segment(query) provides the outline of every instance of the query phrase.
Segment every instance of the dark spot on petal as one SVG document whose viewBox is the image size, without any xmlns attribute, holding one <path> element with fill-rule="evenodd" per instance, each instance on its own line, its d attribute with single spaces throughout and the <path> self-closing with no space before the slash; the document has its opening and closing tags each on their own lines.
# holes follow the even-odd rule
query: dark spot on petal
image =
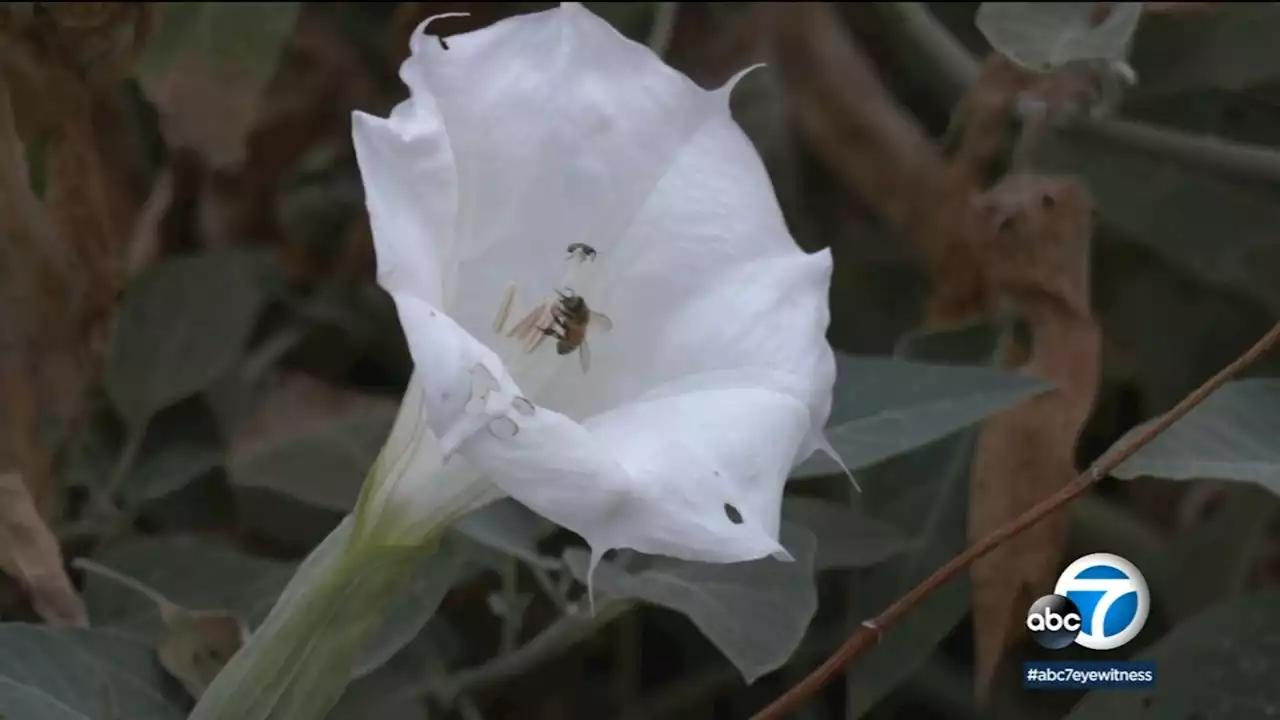
<svg viewBox="0 0 1280 720">
<path fill-rule="evenodd" d="M 442 49 L 448 51 L 449 47 L 444 37 L 442 36 L 437 36 L 437 39 Z"/>
<path fill-rule="evenodd" d="M 724 511 L 729 520 L 736 525 L 741 525 L 744 521 L 742 516 L 735 506 L 728 503 L 724 503 Z"/>
<path fill-rule="evenodd" d="M 713 470 L 713 472 L 714 476 L 719 477 L 721 476 L 721 473 L 717 470 Z"/>
</svg>

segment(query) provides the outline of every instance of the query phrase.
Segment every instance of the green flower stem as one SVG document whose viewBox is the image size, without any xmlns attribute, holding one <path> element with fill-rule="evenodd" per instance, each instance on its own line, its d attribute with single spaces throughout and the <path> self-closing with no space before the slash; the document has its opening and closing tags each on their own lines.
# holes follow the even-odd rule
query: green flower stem
<svg viewBox="0 0 1280 720">
<path fill-rule="evenodd" d="M 417 564 L 434 552 L 435 542 L 420 546 L 379 546 L 353 541 L 353 518 L 349 516 L 304 562 L 264 622 L 226 666 L 199 701 L 188 720 L 322 720 L 335 705 L 349 681 L 353 669 L 389 608 L 411 577 Z"/>
</svg>

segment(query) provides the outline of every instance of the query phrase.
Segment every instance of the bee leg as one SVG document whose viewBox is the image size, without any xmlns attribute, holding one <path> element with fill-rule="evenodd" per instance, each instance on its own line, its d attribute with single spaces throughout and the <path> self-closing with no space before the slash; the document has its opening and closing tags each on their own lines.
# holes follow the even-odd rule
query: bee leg
<svg viewBox="0 0 1280 720">
<path fill-rule="evenodd" d="M 547 327 L 543 328 L 539 328 L 539 332 L 531 339 L 526 348 L 526 352 L 533 352 L 544 342 L 547 337 L 562 339 L 562 334 L 554 328 Z"/>
</svg>

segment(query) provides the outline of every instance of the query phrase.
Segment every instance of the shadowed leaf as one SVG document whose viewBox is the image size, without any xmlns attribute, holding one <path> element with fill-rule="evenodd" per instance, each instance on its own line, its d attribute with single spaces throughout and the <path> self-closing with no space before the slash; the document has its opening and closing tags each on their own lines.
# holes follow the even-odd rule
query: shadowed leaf
<svg viewBox="0 0 1280 720">
<path fill-rule="evenodd" d="M 187 715 L 187 700 L 180 687 L 166 675 L 151 649 L 143 644 L 108 632 L 50 628 L 17 623 L 0 623 L 0 695 L 0 718 L 40 720 L 181 720 Z"/>
<path fill-rule="evenodd" d="M 790 497 L 783 500 L 782 516 L 784 520 L 803 527 L 812 532 L 817 542 L 815 569 L 819 571 L 836 568 L 864 567 L 877 564 L 905 550 L 910 544 L 907 538 L 897 529 L 858 510 L 822 500 L 803 497 Z"/>
<path fill-rule="evenodd" d="M 818 604 L 813 577 L 816 540 L 806 529 L 784 524 L 781 541 L 796 560 L 786 563 L 771 558 L 723 565 L 686 562 L 663 557 L 642 556 L 629 552 L 620 554 L 618 560 L 600 563 L 592 578 L 597 596 L 637 599 L 672 609 L 687 616 L 737 667 L 748 683 L 784 664 L 801 641 Z M 589 558 L 587 552 L 576 548 L 566 551 L 564 558 L 579 579 L 585 582 Z"/>
<path fill-rule="evenodd" d="M 132 428 L 139 429 L 157 412 L 182 399 L 203 390 L 231 368 L 244 349 L 266 296 L 251 256 L 235 251 L 220 251 L 172 260 L 153 267 L 128 288 L 118 313 L 104 372 L 105 388 L 118 410 Z"/>
<path fill-rule="evenodd" d="M 315 506 L 344 513 L 354 507 L 363 481 L 387 437 L 396 416 L 398 404 L 395 400 L 337 388 L 302 376 L 288 376 L 272 390 L 257 413 L 236 431 L 232 443 L 228 468 L 232 481 L 240 486 L 266 488 Z"/>
<path fill-rule="evenodd" d="M 1280 686 L 1275 681 L 1280 664 L 1280 590 L 1271 589 L 1214 606 L 1169 632 L 1166 636 L 1133 659 L 1156 661 L 1156 685 L 1129 692 L 1093 691 L 1068 714 L 1068 720 L 1116 720 L 1141 717 L 1145 720 L 1229 720 L 1272 717 L 1280 710 Z"/>
<path fill-rule="evenodd" d="M 1125 479 L 1148 476 L 1179 480 L 1216 479 L 1254 482 L 1280 496 L 1280 445 L 1275 441 L 1280 435 L 1280 379 L 1246 379 L 1228 383 L 1113 471 L 1114 476 Z M 1147 423 L 1130 431 L 1116 444 L 1122 446 L 1151 423 Z"/>
<path fill-rule="evenodd" d="M 828 439 L 852 471 L 937 440 L 1051 387 L 1044 381 L 988 368 L 924 363 L 894 358 L 841 355 L 838 359 L 838 377 Z M 793 477 L 800 478 L 840 473 L 839 465 L 825 455 L 816 454 L 793 471 Z"/>
</svg>

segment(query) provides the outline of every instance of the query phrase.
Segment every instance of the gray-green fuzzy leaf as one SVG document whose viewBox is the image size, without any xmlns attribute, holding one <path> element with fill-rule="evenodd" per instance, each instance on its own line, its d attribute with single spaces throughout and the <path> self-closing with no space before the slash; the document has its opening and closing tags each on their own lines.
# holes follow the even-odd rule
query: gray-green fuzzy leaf
<svg viewBox="0 0 1280 720">
<path fill-rule="evenodd" d="M 1050 388 L 1049 382 L 988 368 L 916 362 L 899 358 L 840 355 L 838 359 L 838 373 L 832 417 L 826 436 L 851 471 L 867 466 L 937 440 Z M 793 472 L 795 478 L 829 475 L 840 472 L 839 466 L 830 458 L 818 452 Z"/>
<path fill-rule="evenodd" d="M 1148 476 L 1179 480 L 1216 479 L 1254 482 L 1280 495 L 1280 425 L 1280 379 L 1246 379 L 1226 384 L 1111 473 L 1125 479 Z M 1120 442 L 1121 446 L 1148 425 L 1131 430 Z"/>
<path fill-rule="evenodd" d="M 804 527 L 813 534 L 817 542 L 815 569 L 819 571 L 836 568 L 867 567 L 881 562 L 902 552 L 910 546 L 909 540 L 896 528 L 872 517 L 857 509 L 818 499 L 803 497 L 789 497 L 784 500 L 782 516 L 785 521 Z"/>
<path fill-rule="evenodd" d="M 107 547 L 94 558 L 97 562 L 133 578 L 154 589 L 176 604 L 193 610 L 218 609 L 237 612 L 253 627 L 265 616 L 294 571 L 294 564 L 246 555 L 226 544 L 194 536 L 134 536 Z M 154 603 L 137 593 L 99 576 L 88 574 L 83 595 L 94 627 L 108 627 L 152 642 L 160 638 L 163 628 Z"/>
<path fill-rule="evenodd" d="M 1104 60 L 1123 61 L 1128 53 L 1128 46 L 1142 13 L 1142 2 L 1113 2 L 1111 12 L 1105 20 L 1095 25 L 1092 20 L 1096 4 L 1087 2 L 984 2 L 977 12 L 976 25 L 994 49 L 1031 70 L 1046 71 L 1077 61 Z"/>
<path fill-rule="evenodd" d="M 794 562 L 784 562 L 769 558 L 733 564 L 710 564 L 687 562 L 664 557 L 640 556 L 631 552 L 621 553 L 617 561 L 601 562 L 592 579 L 597 597 L 632 598 L 673 609 L 687 616 L 712 643 L 735 665 L 749 683 L 784 664 L 801 642 L 818 605 L 813 576 L 816 541 L 808 531 L 798 526 L 783 525 L 782 542 L 794 558 Z M 577 577 L 586 582 L 589 557 L 584 550 L 571 549 L 563 556 Z"/>
<path fill-rule="evenodd" d="M 60 629 L 17 623 L 0 623 L 0 717 L 18 720 L 181 720 L 186 716 L 188 701 L 183 689 L 165 673 L 150 647 L 125 637 L 98 630 Z"/>
<path fill-rule="evenodd" d="M 1131 692 L 1092 692 L 1073 709 L 1067 720 L 1117 720 L 1141 717 L 1145 720 L 1230 720 L 1273 717 L 1280 714 L 1280 685 L 1276 681 L 1280 666 L 1280 591 L 1274 588 L 1215 606 L 1177 627 L 1134 659 L 1156 661 L 1156 685 Z"/>
<path fill-rule="evenodd" d="M 140 428 L 154 413 L 209 386 L 233 366 L 242 353 L 267 295 L 258 277 L 252 256 L 231 250 L 169 260 L 149 270 L 128 288 L 117 314 L 104 370 L 105 387 L 115 406 L 131 427 Z"/>
</svg>

